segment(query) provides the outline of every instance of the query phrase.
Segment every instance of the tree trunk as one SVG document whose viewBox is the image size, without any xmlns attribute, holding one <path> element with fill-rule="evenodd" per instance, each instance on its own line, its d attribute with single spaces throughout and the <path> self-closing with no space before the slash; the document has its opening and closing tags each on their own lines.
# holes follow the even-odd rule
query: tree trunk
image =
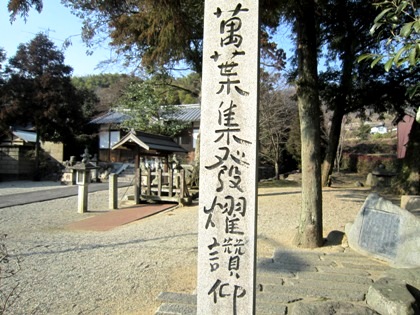
<svg viewBox="0 0 420 315">
<path fill-rule="evenodd" d="M 327 149 L 322 168 L 322 186 L 328 186 L 329 177 L 332 173 L 340 139 L 342 123 L 344 115 L 349 111 L 351 106 L 349 98 L 352 88 L 352 76 L 354 65 L 355 56 L 354 55 L 354 49 L 351 41 L 350 40 L 346 43 L 345 52 L 341 55 L 342 63 L 342 69 L 339 92 L 335 100 L 333 117 L 332 117 Z"/>
<path fill-rule="evenodd" d="M 199 179 L 200 159 L 200 132 L 197 137 L 196 144 L 194 160 L 194 164 L 190 182 L 190 186 L 191 188 L 195 187 L 199 187 Z"/>
<path fill-rule="evenodd" d="M 322 186 L 324 187 L 328 186 L 329 178 L 332 173 L 339 143 L 340 139 L 342 121 L 344 116 L 344 112 L 341 106 L 337 106 L 333 113 L 333 116 L 331 120 L 331 125 L 328 137 L 328 145 L 325 158 L 322 167 Z"/>
<path fill-rule="evenodd" d="M 298 65 L 299 79 L 297 83 L 297 91 L 300 123 L 301 137 L 302 179 L 302 202 L 299 226 L 294 242 L 298 246 L 312 248 L 322 246 L 323 242 L 322 233 L 322 201 L 321 178 L 320 155 L 320 117 L 317 70 L 317 36 L 315 18 L 315 2 L 310 0 L 300 0 L 296 7 L 296 20 Z"/>
<path fill-rule="evenodd" d="M 275 179 L 278 180 L 279 180 L 280 176 L 280 162 L 278 160 L 274 163 L 275 165 Z"/>
</svg>

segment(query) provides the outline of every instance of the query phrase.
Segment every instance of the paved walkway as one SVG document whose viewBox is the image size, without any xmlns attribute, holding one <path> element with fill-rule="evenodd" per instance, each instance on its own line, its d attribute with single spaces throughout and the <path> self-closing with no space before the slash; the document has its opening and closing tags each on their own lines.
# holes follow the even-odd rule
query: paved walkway
<svg viewBox="0 0 420 315">
<path fill-rule="evenodd" d="M 371 284 L 380 277 L 382 273 L 390 268 L 386 265 L 358 254 L 350 250 L 340 253 L 323 252 L 318 250 L 278 250 L 274 253 L 273 257 L 259 260 L 257 268 L 257 315 L 280 315 L 284 314 L 293 315 L 326 314 L 378 314 L 367 307 L 365 300 L 366 294 Z M 173 314 L 188 315 L 196 315 L 196 295 L 167 292 L 162 292 L 158 298 L 162 303 L 155 315 Z"/>
<path fill-rule="evenodd" d="M 147 217 L 172 208 L 176 207 L 176 204 L 142 204 L 126 208 L 122 208 L 117 210 L 111 210 L 107 213 L 101 214 L 79 221 L 71 223 L 67 227 L 68 229 L 77 230 L 102 231 L 107 231 L 119 226 L 133 222 Z"/>
<path fill-rule="evenodd" d="M 63 186 L 58 188 L 24 192 L 13 194 L 8 194 L 2 195 L 0 190 L 0 208 L 22 205 L 32 203 L 70 197 L 78 194 L 78 185 L 72 186 Z M 109 189 L 109 183 L 93 183 L 88 186 L 89 193 Z M 129 186 L 129 183 L 123 182 L 119 182 L 117 187 L 124 187 Z"/>
<path fill-rule="evenodd" d="M 135 205 L 92 216 L 86 219 L 74 222 L 67 226 L 68 229 L 79 230 L 102 231 L 107 231 L 122 225 L 127 224 L 178 206 L 175 204 L 145 204 Z M 47 189 L 38 188 L 36 191 L 31 191 L 30 187 L 24 192 L 8 194 L 2 194 L 0 200 L 0 209 L 8 207 L 28 204 L 38 202 L 70 197 L 78 195 L 78 186 L 64 186 Z M 91 183 L 88 188 L 90 193 L 109 189 L 109 183 Z M 118 188 L 130 186 L 130 184 L 126 182 L 118 182 Z"/>
</svg>

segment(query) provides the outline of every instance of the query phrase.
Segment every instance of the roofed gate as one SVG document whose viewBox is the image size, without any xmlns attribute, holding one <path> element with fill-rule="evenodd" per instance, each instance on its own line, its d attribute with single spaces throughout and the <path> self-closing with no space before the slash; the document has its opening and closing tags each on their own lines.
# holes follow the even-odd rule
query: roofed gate
<svg viewBox="0 0 420 315">
<path fill-rule="evenodd" d="M 118 142 L 112 146 L 112 150 L 117 149 L 135 150 L 135 172 L 134 197 L 137 204 L 142 200 L 169 201 L 173 201 L 181 203 L 188 203 L 191 201 L 185 180 L 185 172 L 176 161 L 170 162 L 169 156 L 175 153 L 186 153 L 186 150 L 181 147 L 169 137 L 160 135 L 156 135 L 132 130 Z M 146 157 L 164 158 L 164 163 L 161 163 L 157 158 L 153 164 L 146 161 Z"/>
</svg>

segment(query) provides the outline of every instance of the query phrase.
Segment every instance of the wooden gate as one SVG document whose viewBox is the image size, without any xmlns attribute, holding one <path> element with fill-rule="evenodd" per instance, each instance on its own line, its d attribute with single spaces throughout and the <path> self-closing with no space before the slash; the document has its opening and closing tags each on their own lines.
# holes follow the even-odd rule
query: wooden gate
<svg viewBox="0 0 420 315">
<path fill-rule="evenodd" d="M 152 170 L 152 166 L 145 163 L 141 162 L 138 171 L 138 180 L 136 184 L 139 194 L 139 199 L 143 200 L 164 201 L 177 202 L 181 204 L 191 204 L 191 198 L 189 194 L 185 179 L 185 170 L 180 167 L 173 169 L 169 167 L 167 171 L 163 171 L 161 164 L 160 164 Z"/>
</svg>

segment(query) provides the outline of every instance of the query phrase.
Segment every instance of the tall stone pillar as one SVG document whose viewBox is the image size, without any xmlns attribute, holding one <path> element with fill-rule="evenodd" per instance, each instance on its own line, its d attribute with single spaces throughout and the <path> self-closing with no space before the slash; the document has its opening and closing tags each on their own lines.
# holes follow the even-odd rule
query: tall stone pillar
<svg viewBox="0 0 420 315">
<path fill-rule="evenodd" d="M 258 1 L 254 0 L 225 1 L 219 0 L 205 0 L 205 11 L 201 125 L 200 186 L 198 254 L 197 314 L 255 314 L 255 282 L 257 194 L 257 142 L 259 67 L 259 22 Z"/>
</svg>

